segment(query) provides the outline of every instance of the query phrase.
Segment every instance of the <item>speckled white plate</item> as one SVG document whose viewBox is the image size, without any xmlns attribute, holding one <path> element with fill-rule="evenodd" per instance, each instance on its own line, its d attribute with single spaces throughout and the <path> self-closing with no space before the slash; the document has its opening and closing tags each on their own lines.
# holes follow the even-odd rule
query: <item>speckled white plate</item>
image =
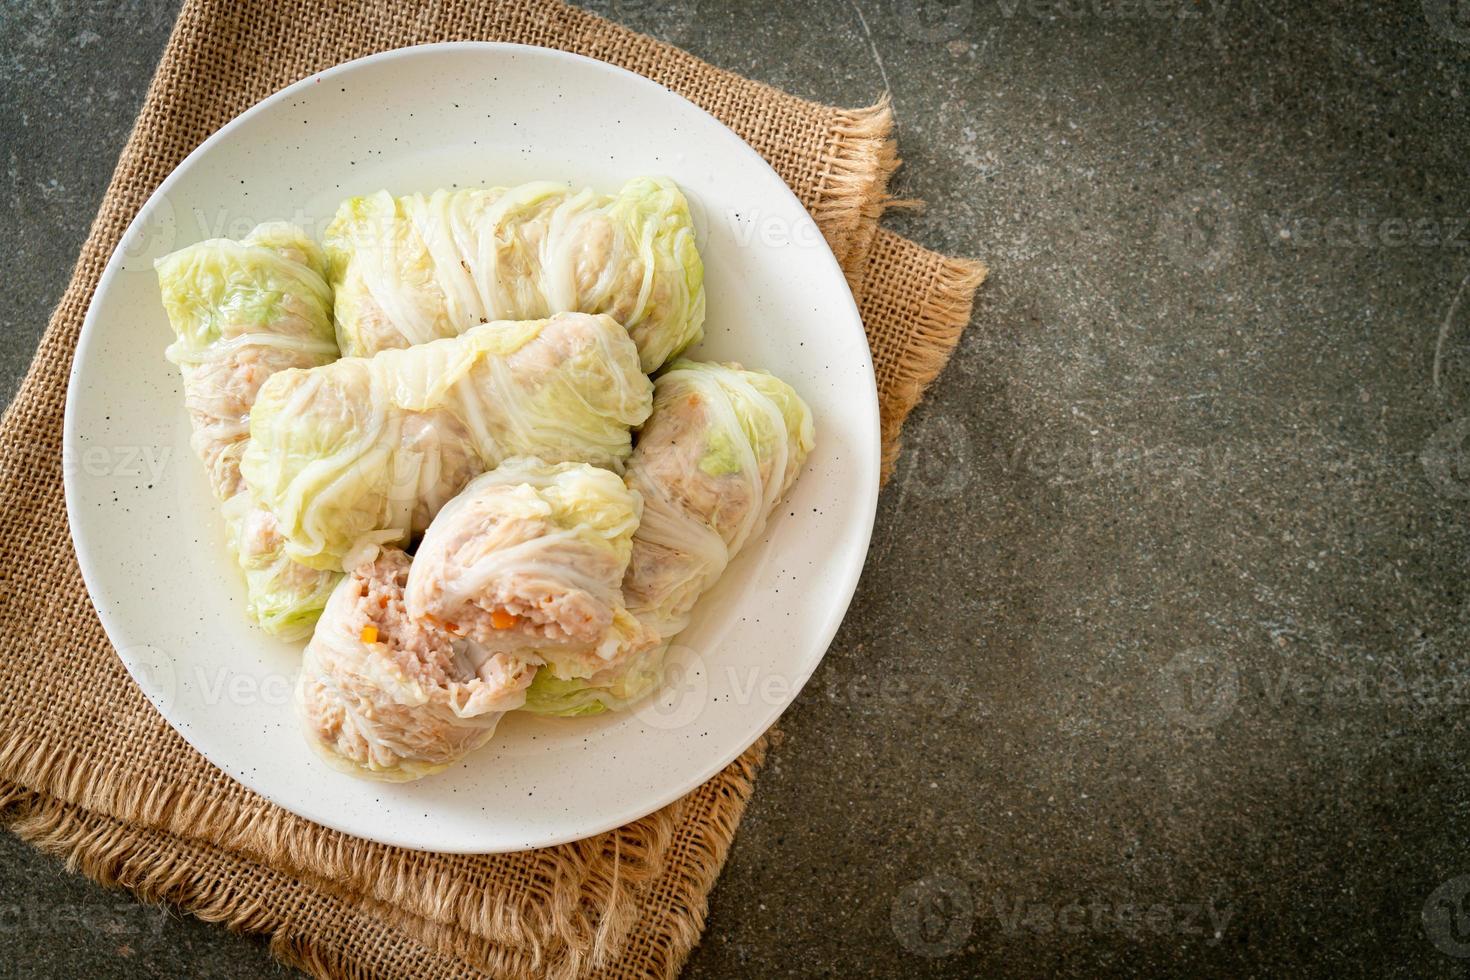
<svg viewBox="0 0 1470 980">
<path fill-rule="evenodd" d="M 849 604 L 865 555 L 875 512 L 879 467 L 879 429 L 874 377 L 860 318 L 837 263 L 793 194 L 754 151 L 704 111 L 646 79 L 596 61 L 535 47 L 469 43 L 425 46 L 368 57 L 304 79 L 233 120 L 190 155 L 147 202 L 104 272 L 81 335 L 69 390 L 65 434 L 66 502 L 80 565 L 103 625 L 135 680 L 178 732 L 220 768 L 272 801 L 308 819 L 357 836 L 414 848 L 473 853 L 510 851 L 579 839 L 643 816 L 691 790 L 736 757 L 775 721 L 816 667 Z M 327 768 L 300 739 L 290 702 L 300 648 L 273 641 L 245 619 L 240 582 L 224 550 L 221 521 L 189 439 L 179 380 L 162 353 L 171 336 L 151 263 L 176 248 L 209 237 L 239 237 L 261 220 L 293 219 L 318 237 L 341 198 L 386 187 L 395 193 L 553 178 L 609 190 L 645 172 L 673 176 L 694 201 L 709 290 L 707 338 L 694 354 L 772 369 L 795 386 L 814 409 L 819 445 L 789 501 L 703 602 L 678 647 L 667 690 L 633 712 L 573 721 L 510 715 L 489 746 L 443 774 L 406 786 L 358 781 Z"/>
</svg>

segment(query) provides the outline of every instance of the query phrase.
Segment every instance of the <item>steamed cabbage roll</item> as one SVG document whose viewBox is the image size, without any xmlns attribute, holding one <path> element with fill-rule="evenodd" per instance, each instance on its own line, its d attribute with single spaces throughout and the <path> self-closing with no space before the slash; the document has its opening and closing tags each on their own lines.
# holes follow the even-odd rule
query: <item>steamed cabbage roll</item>
<svg viewBox="0 0 1470 980">
<path fill-rule="evenodd" d="M 790 386 L 770 374 L 722 364 L 679 361 L 656 382 L 653 411 L 629 460 L 625 482 L 643 498 L 643 517 L 633 539 L 630 563 L 621 587 L 627 608 L 660 642 L 585 680 L 541 671 L 529 689 L 525 709 L 538 713 L 562 715 L 589 714 L 626 707 L 661 684 L 664 655 L 671 640 L 687 626 L 694 605 L 746 543 L 757 534 L 795 480 L 814 442 L 810 410 Z"/>
<path fill-rule="evenodd" d="M 472 640 L 488 651 L 514 653 L 561 677 L 586 677 L 617 664 L 658 640 L 624 609 L 621 585 L 642 511 L 640 496 L 611 471 L 579 463 L 549 464 L 533 458 L 517 458 L 475 479 L 437 515 L 417 548 L 407 582 L 406 603 L 411 617 Z"/>
<path fill-rule="evenodd" d="M 385 548 L 370 562 L 359 566 L 336 588 L 307 647 L 296 690 L 297 708 L 308 740 L 330 764 L 351 774 L 392 781 L 413 780 L 442 770 L 489 740 L 502 714 L 521 705 L 535 668 L 504 654 L 490 654 L 442 630 L 414 623 L 405 610 L 404 591 L 410 568 L 409 557 L 397 549 Z"/>
<path fill-rule="evenodd" d="M 642 423 L 651 409 L 651 384 L 641 371 L 634 342 L 612 317 L 566 313 L 547 320 L 485 324 L 457 337 L 364 358 L 346 358 L 318 368 L 280 372 L 265 383 L 251 416 L 251 440 L 241 465 L 251 491 L 277 518 L 288 556 L 312 567 L 335 571 L 351 567 L 363 549 L 386 543 L 405 545 L 474 477 L 511 456 L 534 454 L 551 461 L 578 461 L 620 468 L 631 447 L 630 427 Z"/>
<path fill-rule="evenodd" d="M 631 180 L 613 197 L 542 181 L 510 188 L 446 191 L 395 198 L 385 191 L 344 201 L 324 237 L 335 292 L 338 339 L 344 356 L 363 356 L 449 337 L 488 321 L 536 319 L 562 312 L 606 313 L 624 325 L 638 347 L 643 370 L 649 374 L 700 338 L 705 312 L 702 265 L 687 202 L 677 186 L 667 179 L 646 177 Z"/>
<path fill-rule="evenodd" d="M 163 301 L 176 337 L 165 355 L 180 368 L 192 431 L 191 445 L 206 466 L 213 492 L 223 502 L 228 544 L 246 575 L 249 612 L 267 631 L 287 639 L 305 636 L 335 583 L 336 575 L 296 564 L 286 556 L 272 516 L 255 505 L 240 474 L 240 461 L 249 437 L 249 418 L 263 382 L 281 370 L 318 366 L 338 358 L 331 318 L 331 292 L 325 280 L 325 259 L 317 245 L 295 226 L 279 223 L 260 226 L 239 242 L 217 239 L 191 245 L 156 262 Z"/>
</svg>

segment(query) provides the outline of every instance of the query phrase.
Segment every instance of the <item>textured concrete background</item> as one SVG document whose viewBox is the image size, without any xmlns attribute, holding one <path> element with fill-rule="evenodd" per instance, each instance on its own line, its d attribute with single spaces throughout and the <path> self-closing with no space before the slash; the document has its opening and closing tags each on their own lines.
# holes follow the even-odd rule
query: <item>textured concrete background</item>
<svg viewBox="0 0 1470 980">
<path fill-rule="evenodd" d="M 795 975 L 1463 975 L 1470 960 L 1470 785 L 1461 758 L 1470 685 L 1466 573 L 1470 416 L 1470 4 L 1143 0 L 812 0 L 796 5 L 611 0 L 596 9 L 726 67 L 814 99 L 855 105 L 892 90 L 905 160 L 896 191 L 929 203 L 891 223 L 927 245 L 988 260 L 994 273 L 956 358 L 909 425 L 907 453 L 881 504 L 869 564 L 852 611 L 818 674 L 789 714 L 718 889 L 691 977 Z M 0 25 L 0 137 L 7 168 L 0 390 L 8 398 L 58 297 L 165 39 L 173 10 L 168 2 L 68 5 L 7 0 Z M 0 834 L 0 976 L 284 976 L 260 945 L 98 889 Z"/>
</svg>

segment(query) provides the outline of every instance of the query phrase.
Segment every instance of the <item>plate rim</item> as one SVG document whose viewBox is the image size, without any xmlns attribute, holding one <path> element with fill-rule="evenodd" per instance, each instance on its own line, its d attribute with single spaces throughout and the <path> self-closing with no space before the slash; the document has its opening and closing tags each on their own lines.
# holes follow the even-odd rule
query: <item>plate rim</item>
<svg viewBox="0 0 1470 980">
<path fill-rule="evenodd" d="M 634 822 L 691 793 L 734 762 L 775 725 L 795 701 L 825 657 L 853 601 L 870 546 L 876 520 L 882 464 L 882 439 L 875 368 L 863 320 L 840 265 L 823 235 L 817 246 L 841 287 L 840 313 L 857 332 L 866 353 L 861 365 L 866 382 L 860 420 L 867 431 L 869 461 L 867 478 L 856 488 L 861 524 L 858 530 L 861 560 L 850 562 L 829 592 L 843 597 L 829 605 L 817 631 L 822 640 L 807 672 L 793 680 L 788 697 L 772 711 L 749 713 L 754 722 L 744 725 L 735 750 L 717 753 L 698 776 L 589 824 L 574 833 L 548 833 L 517 845 L 491 848 L 435 844 L 403 839 L 390 830 L 370 834 L 276 797 L 261 780 L 238 775 L 207 750 L 168 712 L 159 709 L 145 680 L 147 672 L 122 655 L 115 637 L 123 630 L 105 604 L 97 602 L 100 586 L 85 534 L 79 534 L 81 505 L 73 467 L 63 466 L 63 484 L 69 534 L 89 600 L 114 652 L 150 705 L 189 746 L 231 779 L 295 815 L 336 832 L 390 846 L 420 851 L 459 854 L 515 853 L 585 839 Z M 762 168 L 774 178 L 790 205 L 806 216 L 811 215 L 779 173 L 749 144 L 724 123 L 691 100 L 653 80 L 612 63 L 553 48 L 508 42 L 453 41 L 407 46 L 374 53 L 313 72 L 262 99 L 229 120 L 185 156 L 147 197 L 121 235 L 96 283 L 73 350 L 66 393 L 61 450 L 64 459 L 76 452 L 78 406 L 81 370 L 99 336 L 100 303 L 123 268 L 126 247 L 186 173 L 248 121 L 323 80 L 339 77 L 371 65 L 469 50 L 492 56 L 527 56 L 579 62 L 683 102 L 725 133 L 748 164 Z"/>
</svg>

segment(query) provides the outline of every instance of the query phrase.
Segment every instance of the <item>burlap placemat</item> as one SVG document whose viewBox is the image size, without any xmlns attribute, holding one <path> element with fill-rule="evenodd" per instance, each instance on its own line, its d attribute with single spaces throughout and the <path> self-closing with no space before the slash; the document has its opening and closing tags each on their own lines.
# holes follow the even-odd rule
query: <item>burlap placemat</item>
<svg viewBox="0 0 1470 980">
<path fill-rule="evenodd" d="M 683 52 L 549 0 L 527 0 L 490 7 L 451 5 L 355 7 L 201 0 L 185 6 L 69 285 L 0 430 L 0 809 L 11 828 L 96 879 L 271 938 L 276 954 L 318 976 L 672 976 L 702 930 L 707 899 L 751 791 L 764 741 L 684 800 L 623 828 L 582 842 L 515 855 L 477 857 L 412 853 L 329 832 L 270 805 L 207 764 L 151 709 L 113 655 L 86 595 L 68 538 L 61 485 L 61 429 L 67 373 L 80 324 L 107 257 L 145 198 L 188 151 L 248 105 L 316 70 L 379 50 L 439 40 L 509 40 L 567 49 L 621 65 L 666 84 L 720 117 L 768 159 L 808 207 L 843 263 L 860 304 L 877 368 L 887 474 L 903 419 L 946 360 L 965 324 L 983 267 L 930 252 L 877 227 L 895 157 L 886 107 L 847 110 L 812 104 L 709 66 Z"/>
</svg>

